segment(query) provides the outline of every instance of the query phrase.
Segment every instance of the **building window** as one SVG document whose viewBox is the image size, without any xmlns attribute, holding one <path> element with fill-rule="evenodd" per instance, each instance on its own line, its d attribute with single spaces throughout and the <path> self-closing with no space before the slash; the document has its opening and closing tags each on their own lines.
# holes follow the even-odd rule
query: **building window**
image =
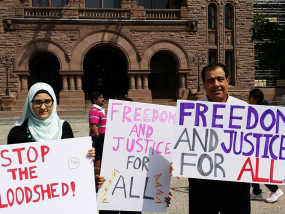
<svg viewBox="0 0 285 214">
<path fill-rule="evenodd" d="M 217 62 L 217 50 L 209 50 L 208 55 L 208 63 L 211 64 L 216 64 Z"/>
<path fill-rule="evenodd" d="M 85 0 L 85 7 L 88 8 L 120 8 L 120 0 Z"/>
<path fill-rule="evenodd" d="M 216 29 L 216 23 L 217 13 L 217 9 L 215 4 L 210 4 L 208 7 L 208 28 L 211 29 Z"/>
<path fill-rule="evenodd" d="M 32 5 L 34 7 L 49 7 L 50 5 L 51 2 L 51 7 L 64 7 L 68 2 L 68 0 L 33 0 Z"/>
<path fill-rule="evenodd" d="M 35 7 L 49 7 L 49 0 L 33 0 L 32 2 L 32 6 Z"/>
<path fill-rule="evenodd" d="M 51 3 L 52 7 L 64 7 L 68 2 L 68 0 L 52 0 Z"/>
<path fill-rule="evenodd" d="M 232 29 L 233 27 L 233 9 L 232 5 L 228 4 L 225 7 L 225 28 L 228 29 Z"/>
<path fill-rule="evenodd" d="M 233 50 L 227 50 L 225 53 L 225 61 L 226 67 L 228 71 L 229 76 L 229 80 L 230 84 L 234 84 L 235 79 L 234 62 L 234 55 Z"/>
<path fill-rule="evenodd" d="M 144 8 L 151 9 L 165 9 L 176 8 L 180 8 L 182 3 L 182 0 L 137 0 L 137 5 L 144 6 Z"/>
</svg>

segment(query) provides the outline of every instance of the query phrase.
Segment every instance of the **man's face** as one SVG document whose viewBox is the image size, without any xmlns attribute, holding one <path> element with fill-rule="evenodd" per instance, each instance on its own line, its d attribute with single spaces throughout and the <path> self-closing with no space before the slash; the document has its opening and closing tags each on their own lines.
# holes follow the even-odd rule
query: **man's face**
<svg viewBox="0 0 285 214">
<path fill-rule="evenodd" d="M 228 80 L 225 75 L 225 73 L 222 67 L 217 67 L 216 69 L 208 71 L 205 74 L 205 79 L 204 86 L 206 93 L 207 96 L 210 101 L 217 102 L 226 102 L 227 100 L 228 94 L 228 90 L 229 84 Z"/>
<path fill-rule="evenodd" d="M 103 95 L 100 95 L 97 99 L 96 101 L 95 99 L 95 104 L 100 105 L 98 106 L 103 106 L 104 104 L 104 99 Z"/>
</svg>

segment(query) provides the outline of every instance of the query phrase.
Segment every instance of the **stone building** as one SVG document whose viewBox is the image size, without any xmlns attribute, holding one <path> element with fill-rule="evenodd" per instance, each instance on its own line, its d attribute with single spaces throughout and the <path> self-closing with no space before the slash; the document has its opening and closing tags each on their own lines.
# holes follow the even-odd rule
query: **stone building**
<svg viewBox="0 0 285 214">
<path fill-rule="evenodd" d="M 84 109 L 90 92 L 96 90 L 102 91 L 107 98 L 114 98 L 125 94 L 137 101 L 160 103 L 170 102 L 182 96 L 187 91 L 193 94 L 203 85 L 197 71 L 208 62 L 218 62 L 225 63 L 230 71 L 231 93 L 246 100 L 248 89 L 254 85 L 254 63 L 253 44 L 251 38 L 251 31 L 253 15 L 253 1 L 245 0 L 6 0 L 0 2 L 1 19 L 0 28 L 0 56 L 4 56 L 0 69 L 0 96 L 3 110 L 11 109 L 16 110 L 21 108 L 28 89 L 34 82 L 43 81 L 49 83 L 54 87 L 59 101 L 59 109 L 64 110 Z"/>
<path fill-rule="evenodd" d="M 263 91 L 265 95 L 267 100 L 272 104 L 279 105 L 285 105 L 285 78 L 284 65 L 280 66 L 279 64 L 274 67 L 264 67 L 260 62 L 261 56 L 263 53 L 260 49 L 264 43 L 263 39 L 254 42 L 255 52 L 255 86 L 259 88 Z M 254 0 L 254 15 L 263 17 L 269 21 L 269 22 L 273 22 L 278 24 L 284 27 L 285 23 L 285 0 Z"/>
</svg>

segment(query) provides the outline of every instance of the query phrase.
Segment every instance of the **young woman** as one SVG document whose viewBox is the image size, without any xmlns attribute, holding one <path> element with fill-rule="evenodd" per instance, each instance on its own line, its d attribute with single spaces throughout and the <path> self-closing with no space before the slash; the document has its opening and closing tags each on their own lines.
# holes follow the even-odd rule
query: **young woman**
<svg viewBox="0 0 285 214">
<path fill-rule="evenodd" d="M 56 97 L 54 91 L 51 86 L 45 83 L 35 83 L 30 89 L 27 96 L 21 118 L 17 120 L 14 127 L 10 130 L 8 136 L 8 140 L 7 144 L 13 144 L 31 142 L 40 142 L 48 140 L 62 139 L 67 138 L 73 138 L 74 136 L 71 127 L 67 121 L 62 120 L 59 118 L 56 110 L 57 106 L 57 102 Z M 94 159 L 95 157 L 95 150 L 91 148 L 88 152 L 88 156 Z"/>
</svg>

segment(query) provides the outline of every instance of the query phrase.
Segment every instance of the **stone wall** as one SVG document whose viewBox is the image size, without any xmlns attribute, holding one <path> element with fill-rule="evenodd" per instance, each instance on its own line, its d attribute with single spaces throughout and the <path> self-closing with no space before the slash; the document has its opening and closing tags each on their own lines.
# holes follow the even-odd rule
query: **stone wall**
<svg viewBox="0 0 285 214">
<path fill-rule="evenodd" d="M 98 19 L 89 21 L 85 19 L 75 20 L 78 15 L 78 7 L 84 8 L 84 0 L 70 1 L 62 15 L 65 21 L 55 18 L 43 19 L 35 17 L 29 21 L 25 17 L 24 8 L 31 8 L 31 0 L 22 1 L 12 0 L 0 1 L 1 20 L 0 25 L 0 55 L 8 54 L 14 57 L 16 62 L 15 69 L 10 71 L 9 86 L 10 94 L 15 97 L 27 89 L 23 86 L 29 77 L 29 59 L 38 49 L 52 51 L 60 59 L 62 77 L 73 75 L 76 81 L 77 76 L 83 75 L 82 66 L 82 59 L 87 52 L 78 50 L 82 47 L 89 49 L 96 45 L 93 41 L 100 32 L 102 36 L 101 41 L 117 45 L 121 48 L 131 64 L 130 72 L 149 72 L 149 60 L 158 50 L 166 50 L 172 52 L 179 61 L 179 67 L 177 71 L 181 77 L 180 86 L 192 89 L 197 89 L 197 67 L 191 60 L 198 51 L 207 61 L 209 49 L 216 49 L 218 54 L 218 62 L 225 63 L 225 49 L 232 49 L 235 54 L 235 82 L 231 87 L 232 93 L 246 100 L 248 89 L 254 86 L 254 63 L 253 44 L 251 38 L 251 33 L 253 10 L 253 2 L 246 0 L 187 0 L 179 12 L 180 18 L 175 20 L 145 21 L 146 10 L 136 6 L 134 0 L 122 0 L 123 8 L 130 9 L 130 19 L 117 21 L 112 20 L 103 22 Z M 234 7 L 234 18 L 233 43 L 229 47 L 224 28 L 224 7 L 228 2 Z M 209 44 L 208 17 L 208 3 L 214 3 L 217 7 L 217 44 Z M 5 94 L 6 82 L 6 72 L 2 65 L 0 71 L 0 97 Z M 141 101 L 146 93 L 140 91 L 133 96 L 139 96 Z M 197 22 L 197 31 L 190 25 Z M 142 82 L 144 77 L 142 73 L 140 77 Z M 141 88 L 145 90 L 143 81 Z M 133 93 L 137 89 L 135 84 Z M 76 54 L 82 53 L 83 57 Z M 104 38 L 105 33 L 108 38 Z"/>
</svg>

